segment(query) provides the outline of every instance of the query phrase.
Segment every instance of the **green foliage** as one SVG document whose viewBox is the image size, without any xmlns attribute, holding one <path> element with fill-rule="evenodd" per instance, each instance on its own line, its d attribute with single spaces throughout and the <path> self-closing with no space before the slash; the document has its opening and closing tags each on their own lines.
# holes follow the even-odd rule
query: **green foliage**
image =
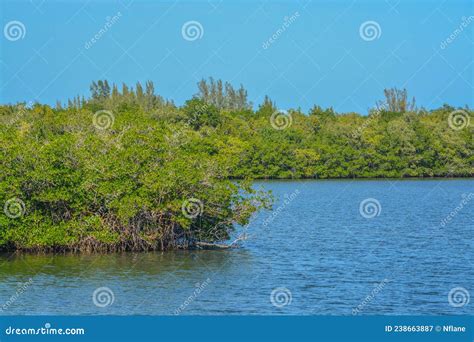
<svg viewBox="0 0 474 342">
<path fill-rule="evenodd" d="M 229 110 L 239 110 L 250 109 L 252 105 L 247 98 L 248 94 L 241 84 L 240 89 L 236 89 L 228 82 L 223 83 L 221 79 L 216 81 L 211 77 L 209 81 L 202 79 L 198 84 L 198 91 L 197 97 L 207 103 L 212 105 L 220 110 L 224 109 Z"/>
<path fill-rule="evenodd" d="M 186 117 L 186 121 L 189 125 L 195 129 L 199 129 L 204 126 L 217 127 L 220 122 L 220 118 L 219 111 L 214 105 L 206 103 L 205 101 L 197 98 L 193 98 L 193 99 L 186 101 L 185 105 L 182 110 Z"/>
<path fill-rule="evenodd" d="M 114 111 L 114 123 L 104 130 L 94 125 L 94 113 L 87 109 L 53 110 L 47 106 L 37 105 L 15 121 L 0 125 L 0 200 L 1 206 L 13 197 L 24 201 L 26 212 L 16 219 L 0 214 L 0 247 L 39 250 L 137 250 L 164 249 L 191 246 L 196 240 L 214 241 L 227 239 L 235 223 L 245 224 L 253 212 L 267 204 L 265 195 L 253 192 L 246 181 L 232 182 L 226 168 L 228 155 L 221 153 L 213 132 L 197 132 L 184 123 L 164 121 L 140 109 Z M 202 212 L 194 217 L 182 209 L 189 199 L 197 199 L 202 205 Z M 9 117 L 16 115 L 6 106 L 1 109 Z"/>
<path fill-rule="evenodd" d="M 235 105 L 214 105 L 215 96 L 219 97 L 220 82 L 214 82 L 215 95 L 201 83 L 201 91 L 210 93 L 187 101 L 183 107 L 178 107 L 154 94 L 154 85 L 147 81 L 145 89 L 138 83 L 135 90 L 124 85 L 121 90 L 103 80 L 91 85 L 92 98 L 87 100 L 76 97 L 66 109 L 59 103 L 54 110 L 46 105 L 0 105 L 0 203 L 2 207 L 10 198 L 24 201 L 25 212 L 18 218 L 0 214 L 0 249 L 59 250 L 138 250 L 186 248 L 198 241 L 218 241 L 227 239 L 235 224 L 246 224 L 253 213 L 270 204 L 267 195 L 251 189 L 251 178 L 314 178 L 474 176 L 474 140 L 471 126 L 456 131 L 450 127 L 448 117 L 455 108 L 446 106 L 434 111 L 403 112 L 402 107 L 407 106 L 406 93 L 395 94 L 390 100 L 398 110 L 373 110 L 367 117 L 355 113 L 337 114 L 332 108 L 324 109 L 316 106 L 306 115 L 298 111 L 290 111 L 291 125 L 279 131 L 269 122 L 277 107 L 268 97 L 256 112 L 250 109 L 243 92 L 246 105 L 237 105 L 239 96 L 227 86 L 228 101 L 234 96 Z M 112 116 L 104 128 L 97 116 L 108 110 Z M 203 209 L 198 215 L 190 215 L 183 208 L 198 201 L 194 208 Z M 462 109 L 472 117 L 472 110 Z M 396 106 L 397 95 L 401 102 Z"/>
</svg>

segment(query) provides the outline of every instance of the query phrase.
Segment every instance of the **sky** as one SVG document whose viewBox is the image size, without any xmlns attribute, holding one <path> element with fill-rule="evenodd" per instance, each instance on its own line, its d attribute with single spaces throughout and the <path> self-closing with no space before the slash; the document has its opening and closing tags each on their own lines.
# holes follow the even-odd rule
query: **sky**
<svg viewBox="0 0 474 342">
<path fill-rule="evenodd" d="M 89 95 L 89 85 L 93 80 L 106 79 L 110 82 L 131 84 L 153 80 L 157 93 L 181 105 L 196 93 L 198 80 L 212 76 L 245 87 L 252 102 L 257 106 L 267 94 L 283 109 L 298 108 L 306 111 L 314 105 L 333 108 L 339 112 L 358 112 L 363 114 L 383 97 L 383 89 L 391 87 L 406 88 L 416 99 L 418 105 L 431 110 L 445 104 L 474 107 L 474 36 L 474 2 L 467 0 L 304 1 L 146 1 L 131 0 L 111 1 L 87 1 L 3 0 L 0 6 L 0 23 L 3 29 L 0 48 L 0 103 L 35 102 L 53 104 L 58 100 L 63 102 L 76 95 Z"/>
</svg>

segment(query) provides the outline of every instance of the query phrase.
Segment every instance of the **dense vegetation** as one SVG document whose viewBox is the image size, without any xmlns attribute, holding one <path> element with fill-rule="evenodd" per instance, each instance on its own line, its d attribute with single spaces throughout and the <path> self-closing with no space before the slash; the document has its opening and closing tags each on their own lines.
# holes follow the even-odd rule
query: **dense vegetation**
<svg viewBox="0 0 474 342">
<path fill-rule="evenodd" d="M 270 206 L 267 194 L 251 190 L 251 178 L 314 178 L 474 176 L 473 131 L 469 124 L 452 129 L 452 112 L 460 113 L 466 121 L 473 111 L 446 106 L 432 111 L 416 109 L 414 101 L 408 101 L 407 91 L 385 90 L 385 98 L 366 117 L 355 113 L 340 114 L 315 106 L 306 115 L 297 109 L 282 113 L 268 97 L 255 112 L 244 88 L 235 89 L 229 84 L 211 80 L 198 83 L 198 94 L 179 107 L 155 94 L 153 83 L 137 84 L 133 90 L 124 84 L 121 90 L 105 81 L 93 82 L 90 99 L 76 97 L 64 107 L 59 102 L 55 108 L 39 104 L 29 106 L 22 104 L 0 106 L 0 201 L 4 210 L 0 218 L 0 249 L 56 250 L 145 250 L 193 247 L 199 242 L 214 242 L 228 239 L 235 224 L 246 224 L 254 211 Z"/>
</svg>

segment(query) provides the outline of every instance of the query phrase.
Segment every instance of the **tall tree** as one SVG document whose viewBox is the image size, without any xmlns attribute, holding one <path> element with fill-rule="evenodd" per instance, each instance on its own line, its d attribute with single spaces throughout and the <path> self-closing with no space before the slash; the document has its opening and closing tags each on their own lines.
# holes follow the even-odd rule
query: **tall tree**
<svg viewBox="0 0 474 342">
<path fill-rule="evenodd" d="M 385 101 L 378 102 L 378 106 L 391 112 L 399 113 L 403 113 L 408 111 L 412 111 L 416 110 L 416 102 L 414 96 L 411 101 L 408 98 L 408 94 L 406 89 L 399 89 L 395 88 L 384 89 Z"/>
</svg>

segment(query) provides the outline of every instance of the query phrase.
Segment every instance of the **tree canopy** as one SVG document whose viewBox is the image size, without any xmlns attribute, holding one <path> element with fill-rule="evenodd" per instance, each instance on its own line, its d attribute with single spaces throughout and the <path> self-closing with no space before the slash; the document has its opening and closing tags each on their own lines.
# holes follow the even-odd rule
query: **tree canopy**
<svg viewBox="0 0 474 342">
<path fill-rule="evenodd" d="M 415 108 L 414 101 L 409 101 L 405 90 L 385 90 L 385 99 L 365 116 L 355 113 L 337 113 L 331 108 L 313 107 L 307 114 L 297 109 L 280 111 L 269 97 L 254 111 L 243 86 L 236 90 L 228 83 L 211 80 L 199 82 L 197 95 L 180 107 L 158 95 L 152 82 L 120 87 L 103 79 L 91 84 L 91 98 L 75 97 L 65 106 L 58 102 L 55 108 L 37 103 L 29 107 L 24 103 L 0 106 L 0 199 L 5 215 L 0 215 L 0 249 L 58 250 L 148 250 L 192 247 L 198 241 L 214 242 L 228 239 L 236 224 L 246 224 L 253 212 L 270 205 L 268 195 L 252 189 L 251 179 L 284 178 L 416 177 L 456 176 L 470 177 L 474 176 L 473 131 L 469 123 L 471 109 L 446 106 L 430 111 Z M 453 112 L 461 115 L 465 126 L 453 128 Z"/>
</svg>

